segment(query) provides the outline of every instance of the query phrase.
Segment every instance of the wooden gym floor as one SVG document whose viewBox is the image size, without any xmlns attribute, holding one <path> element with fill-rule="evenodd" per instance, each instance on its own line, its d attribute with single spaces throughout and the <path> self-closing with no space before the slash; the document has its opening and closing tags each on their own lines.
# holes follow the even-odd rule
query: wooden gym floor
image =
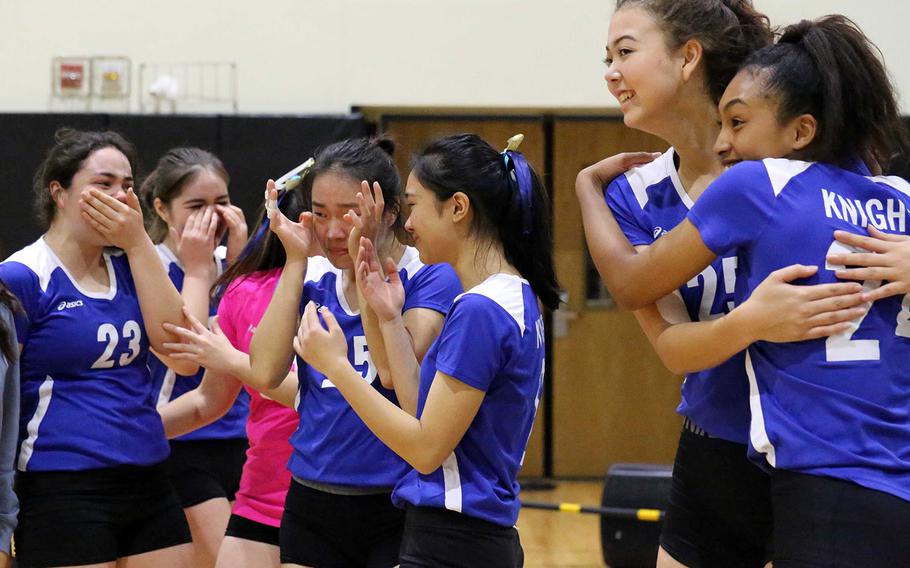
<svg viewBox="0 0 910 568">
<path fill-rule="evenodd" d="M 517 524 L 525 556 L 526 568 L 565 567 L 582 568 L 603 567 L 600 539 L 599 517 L 595 515 L 527 509 L 522 509 Z M 557 502 L 569 502 L 600 506 L 603 487 L 602 482 L 563 481 L 556 483 L 556 489 L 543 491 L 521 491 L 522 498 L 529 501 Z"/>
</svg>

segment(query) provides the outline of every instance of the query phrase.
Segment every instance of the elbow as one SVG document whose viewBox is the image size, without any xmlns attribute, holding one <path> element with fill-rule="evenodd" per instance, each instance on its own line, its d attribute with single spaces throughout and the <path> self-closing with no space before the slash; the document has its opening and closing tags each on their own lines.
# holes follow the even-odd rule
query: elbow
<svg viewBox="0 0 910 568">
<path fill-rule="evenodd" d="M 442 460 L 438 460 L 440 461 L 421 459 L 423 460 L 416 460 L 415 463 L 411 463 L 415 470 L 417 470 L 420 474 L 425 475 L 429 475 L 438 470 L 442 463 Z"/>
<path fill-rule="evenodd" d="M 417 455 L 414 460 L 410 461 L 413 468 L 423 475 L 429 475 L 438 470 L 442 465 L 448 456 L 452 454 L 452 449 L 445 453 L 431 450 L 424 450 L 421 455 Z"/>
<path fill-rule="evenodd" d="M 645 308 L 653 303 L 642 297 L 633 290 L 630 286 L 624 285 L 618 285 L 609 288 L 613 299 L 618 308 L 623 311 L 633 311 Z"/>
<path fill-rule="evenodd" d="M 668 371 L 674 375 L 683 376 L 695 371 L 697 369 L 692 369 L 689 363 L 690 357 L 684 355 L 680 357 L 670 353 L 668 349 L 660 344 L 660 339 L 654 347 L 662 363 Z"/>
<path fill-rule="evenodd" d="M 388 390 L 394 390 L 394 382 L 391 375 L 390 371 L 387 369 L 378 369 L 377 373 L 379 377 L 381 385 Z"/>
<path fill-rule="evenodd" d="M 683 376 L 693 371 L 681 361 L 677 361 L 673 359 L 666 357 L 660 357 L 665 367 L 674 375 Z"/>
<path fill-rule="evenodd" d="M 171 361 L 170 368 L 177 374 L 183 376 L 192 376 L 198 373 L 201 367 L 197 364 L 189 361 Z"/>
</svg>

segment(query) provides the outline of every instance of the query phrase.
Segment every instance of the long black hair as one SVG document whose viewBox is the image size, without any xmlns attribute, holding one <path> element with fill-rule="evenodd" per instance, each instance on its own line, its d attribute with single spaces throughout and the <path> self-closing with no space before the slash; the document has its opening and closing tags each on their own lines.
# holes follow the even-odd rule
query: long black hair
<svg viewBox="0 0 910 568">
<path fill-rule="evenodd" d="M 348 139 L 333 143 L 317 150 L 315 157 L 315 162 L 302 182 L 300 189 L 308 206 L 311 206 L 313 184 L 320 175 L 331 172 L 344 175 L 358 182 L 365 180 L 372 186 L 375 181 L 380 184 L 385 202 L 385 211 L 396 215 L 392 228 L 398 234 L 403 228 L 404 220 L 401 215 L 402 203 L 402 191 L 400 175 L 393 159 L 395 144 L 390 138 L 382 137 Z"/>
<path fill-rule="evenodd" d="M 259 208 L 256 223 L 246 247 L 241 254 L 214 282 L 210 291 L 211 298 L 217 303 L 224 294 L 230 284 L 258 271 L 265 271 L 284 266 L 286 259 L 286 254 L 283 246 L 277 236 L 268 229 L 268 220 L 263 203 Z M 279 210 L 289 219 L 296 222 L 302 212 L 309 210 L 303 195 L 297 188 L 288 192 L 279 199 L 278 206 Z"/>
<path fill-rule="evenodd" d="M 523 196 L 505 162 L 505 156 L 475 134 L 461 134 L 442 138 L 431 143 L 413 159 L 412 172 L 424 187 L 433 192 L 439 201 L 444 201 L 459 191 L 467 195 L 475 212 L 470 230 L 480 238 L 501 244 L 505 258 L 528 282 L 543 305 L 555 310 L 559 303 L 559 288 L 553 264 L 550 205 L 546 189 L 536 172 L 529 167 L 528 203 Z"/>
<path fill-rule="evenodd" d="M 279 201 L 279 210 L 295 223 L 303 211 L 312 211 L 312 185 L 319 175 L 330 172 L 343 174 L 357 181 L 379 182 L 387 210 L 395 214 L 395 221 L 392 228 L 397 231 L 404 225 L 401 216 L 401 183 L 398 171 L 392 159 L 394 144 L 389 138 L 368 138 L 347 139 L 327 145 L 317 150 L 314 163 L 309 169 L 298 186 L 284 194 Z M 286 254 L 279 240 L 265 225 L 268 221 L 262 205 L 250 241 L 239 258 L 216 280 L 211 289 L 211 297 L 217 302 L 232 281 L 255 272 L 284 266 L 286 260 Z"/>
<path fill-rule="evenodd" d="M 762 79 L 765 86 L 778 101 L 778 121 L 784 123 L 803 114 L 811 114 L 818 123 L 815 138 L 798 154 L 801 159 L 845 165 L 858 158 L 863 159 L 871 170 L 885 169 L 896 156 L 906 153 L 908 146 L 907 132 L 900 116 L 894 89 L 877 48 L 852 21 L 841 15 L 831 15 L 811 21 L 805 20 L 785 28 L 777 44 L 759 50 L 745 61 L 743 69 Z"/>
</svg>

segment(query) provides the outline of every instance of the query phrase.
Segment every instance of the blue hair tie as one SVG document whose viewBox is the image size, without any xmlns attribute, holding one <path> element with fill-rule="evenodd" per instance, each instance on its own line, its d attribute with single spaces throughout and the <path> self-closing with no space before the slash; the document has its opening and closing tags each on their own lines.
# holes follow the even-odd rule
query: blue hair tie
<svg viewBox="0 0 910 568">
<path fill-rule="evenodd" d="M 509 139 L 507 147 L 502 153 L 505 167 L 512 188 L 518 195 L 522 216 L 522 235 L 529 236 L 533 227 L 533 178 L 529 164 L 523 155 L 517 149 L 525 137 L 521 134 L 517 134 Z"/>
</svg>

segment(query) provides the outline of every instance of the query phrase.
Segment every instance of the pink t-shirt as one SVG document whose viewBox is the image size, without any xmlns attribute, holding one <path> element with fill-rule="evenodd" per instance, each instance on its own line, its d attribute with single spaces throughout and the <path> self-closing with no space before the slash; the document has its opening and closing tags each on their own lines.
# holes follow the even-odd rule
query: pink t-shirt
<svg viewBox="0 0 910 568">
<path fill-rule="evenodd" d="M 233 509 L 233 514 L 274 527 L 279 527 L 290 482 L 290 474 L 286 466 L 292 450 L 289 439 L 298 426 L 297 412 L 266 398 L 254 390 L 244 386 L 250 395 L 250 408 L 246 429 L 249 447 Z M 247 354 L 256 327 L 265 313 L 281 273 L 281 267 L 253 273 L 230 284 L 219 304 L 218 313 L 220 327 L 235 348 Z"/>
</svg>

